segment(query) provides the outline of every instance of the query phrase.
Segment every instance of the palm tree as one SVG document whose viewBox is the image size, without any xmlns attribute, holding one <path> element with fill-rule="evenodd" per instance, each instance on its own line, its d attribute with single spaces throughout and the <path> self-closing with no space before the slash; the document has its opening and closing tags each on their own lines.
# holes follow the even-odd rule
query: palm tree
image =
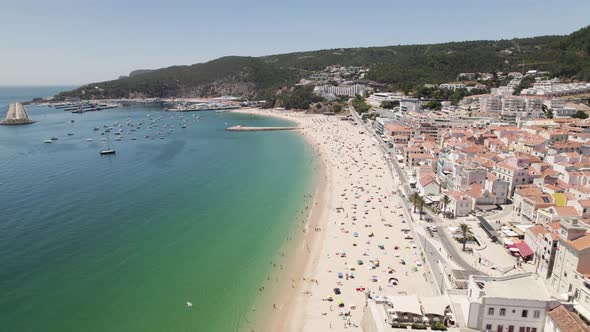
<svg viewBox="0 0 590 332">
<path fill-rule="evenodd" d="M 416 213 L 417 205 L 419 204 L 418 202 L 421 198 L 419 194 L 420 193 L 414 192 L 410 197 L 410 202 L 414 207 L 414 213 Z"/>
<path fill-rule="evenodd" d="M 473 234 L 470 226 L 464 223 L 461 223 L 459 226 L 460 234 L 461 232 L 461 239 L 463 243 L 463 247 L 462 250 L 465 251 L 466 244 L 467 240 L 472 238 L 473 236 Z"/>
<path fill-rule="evenodd" d="M 447 207 L 450 202 L 450 198 L 446 195 L 444 195 L 442 200 L 443 206 L 443 215 L 446 215 L 446 211 Z"/>
<path fill-rule="evenodd" d="M 422 197 L 418 196 L 417 204 L 416 204 L 419 210 L 420 220 L 422 220 L 423 210 L 424 207 L 426 203 L 424 199 Z"/>
</svg>

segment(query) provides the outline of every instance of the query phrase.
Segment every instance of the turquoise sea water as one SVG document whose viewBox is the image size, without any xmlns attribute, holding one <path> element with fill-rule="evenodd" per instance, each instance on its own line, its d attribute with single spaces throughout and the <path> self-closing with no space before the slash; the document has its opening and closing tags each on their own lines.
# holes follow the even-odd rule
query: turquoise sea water
<svg viewBox="0 0 590 332">
<path fill-rule="evenodd" d="M 258 289 L 301 210 L 303 196 L 311 192 L 311 151 L 302 138 L 291 132 L 232 133 L 222 130 L 229 125 L 286 125 L 280 120 L 227 113 L 201 112 L 198 121 L 192 113 L 176 114 L 164 112 L 158 107 L 139 106 L 78 114 L 42 107 L 28 107 L 29 116 L 37 123 L 28 126 L 0 127 L 0 331 L 232 331 L 244 326 L 258 294 Z M 102 136 L 92 128 L 120 123 L 125 133 L 123 141 L 114 141 L 116 156 L 99 156 Z M 146 126 L 132 133 L 126 123 L 129 118 L 135 123 L 157 118 L 158 127 L 148 132 Z M 60 138 L 50 145 L 42 142 L 54 136 Z M 5 93 L 0 102 L 14 101 Z M 153 135 L 166 124 L 166 131 Z M 144 135 L 156 136 L 152 141 Z M 179 128 L 182 121 L 188 128 Z"/>
</svg>

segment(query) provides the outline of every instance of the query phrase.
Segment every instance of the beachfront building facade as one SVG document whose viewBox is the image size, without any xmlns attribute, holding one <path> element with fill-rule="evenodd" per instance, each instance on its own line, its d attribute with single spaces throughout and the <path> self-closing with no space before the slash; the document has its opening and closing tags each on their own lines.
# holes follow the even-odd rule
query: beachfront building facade
<svg viewBox="0 0 590 332">
<path fill-rule="evenodd" d="M 463 217 L 467 215 L 472 212 L 473 208 L 473 201 L 471 197 L 461 192 L 455 191 L 448 191 L 444 193 L 449 197 L 449 203 L 447 207 L 447 212 L 451 214 L 455 217 Z"/>
<path fill-rule="evenodd" d="M 546 318 L 546 311 L 556 305 L 545 288 L 541 280 L 531 273 L 502 277 L 470 276 L 468 287 L 469 310 L 468 315 L 468 327 L 479 331 L 500 332 L 543 332 Z"/>
<path fill-rule="evenodd" d="M 550 283 L 550 287 L 562 298 L 572 302 L 576 310 L 590 321 L 590 234 L 586 234 L 589 228 L 580 222 L 578 218 L 564 218 L 560 223 L 560 228 L 558 232 L 559 238 L 553 270 Z"/>
</svg>

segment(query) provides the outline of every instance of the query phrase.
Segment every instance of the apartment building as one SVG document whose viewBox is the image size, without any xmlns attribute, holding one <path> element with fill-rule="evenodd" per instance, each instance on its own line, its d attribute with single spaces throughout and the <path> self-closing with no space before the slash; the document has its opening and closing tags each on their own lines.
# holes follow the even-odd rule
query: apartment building
<svg viewBox="0 0 590 332">
<path fill-rule="evenodd" d="M 533 180 L 540 176 L 537 174 L 531 174 L 528 168 L 522 165 L 506 162 L 502 162 L 495 164 L 492 173 L 499 179 L 505 181 L 509 183 L 509 193 L 510 197 L 513 194 L 516 187 L 533 183 Z"/>
<path fill-rule="evenodd" d="M 573 303 L 577 310 L 588 319 L 590 318 L 590 234 L 587 234 L 587 227 L 580 222 L 578 218 L 565 218 L 560 222 L 559 237 L 554 266 L 551 278 L 550 285 L 554 291 L 566 298 Z"/>
<path fill-rule="evenodd" d="M 470 303 L 468 315 L 468 327 L 479 331 L 494 332 L 543 332 L 546 316 L 546 311 L 558 305 L 551 300 L 550 294 L 546 290 L 542 281 L 535 275 L 529 273 L 502 277 L 470 276 L 468 284 L 468 299 Z"/>
<path fill-rule="evenodd" d="M 518 123 L 525 119 L 536 119 L 545 117 L 542 111 L 542 100 L 537 98 L 527 98 L 512 96 L 514 97 L 504 97 L 502 100 L 502 104 L 501 117 L 502 121 L 510 123 Z"/>
<path fill-rule="evenodd" d="M 344 85 L 336 86 L 327 84 L 325 85 L 321 85 L 315 86 L 314 91 L 316 93 L 331 93 L 337 96 L 346 96 L 353 97 L 357 95 L 360 95 L 368 89 L 367 86 L 358 84 L 350 85 Z"/>
</svg>

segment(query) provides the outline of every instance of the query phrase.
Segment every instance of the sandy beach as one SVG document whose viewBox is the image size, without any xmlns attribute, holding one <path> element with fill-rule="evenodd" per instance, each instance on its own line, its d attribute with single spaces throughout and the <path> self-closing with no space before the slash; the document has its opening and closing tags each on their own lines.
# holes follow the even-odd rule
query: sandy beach
<svg viewBox="0 0 590 332">
<path fill-rule="evenodd" d="M 261 331 L 293 331 L 360 330 L 367 294 L 403 294 L 436 295 L 435 287 L 427 280 L 423 259 L 418 245 L 403 214 L 399 197 L 395 194 L 397 182 L 387 170 L 386 161 L 374 138 L 350 121 L 344 121 L 338 116 L 327 116 L 281 111 L 250 109 L 235 112 L 278 117 L 296 122 L 300 128 L 298 132 L 311 144 L 318 159 L 316 179 L 316 193 L 306 204 L 307 218 L 293 236 L 293 241 L 278 271 L 267 280 L 276 279 L 274 287 L 263 295 L 264 299 L 257 310 L 256 321 L 248 330 Z"/>
</svg>

